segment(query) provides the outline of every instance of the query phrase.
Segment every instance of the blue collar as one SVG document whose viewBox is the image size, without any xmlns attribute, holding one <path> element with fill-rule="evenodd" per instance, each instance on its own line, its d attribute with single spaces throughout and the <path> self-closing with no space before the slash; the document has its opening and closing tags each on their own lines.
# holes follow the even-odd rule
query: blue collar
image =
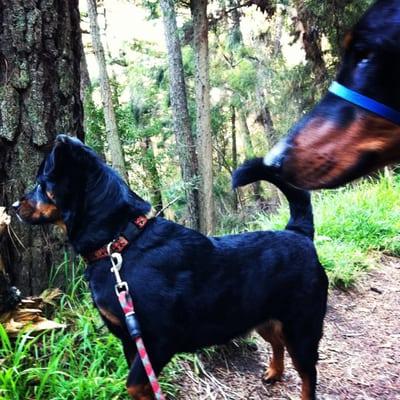
<svg viewBox="0 0 400 400">
<path fill-rule="evenodd" d="M 347 88 L 336 81 L 334 81 L 329 88 L 328 91 L 345 100 L 356 105 L 376 114 L 396 124 L 400 125 L 400 112 L 398 111 L 359 93 Z"/>
</svg>

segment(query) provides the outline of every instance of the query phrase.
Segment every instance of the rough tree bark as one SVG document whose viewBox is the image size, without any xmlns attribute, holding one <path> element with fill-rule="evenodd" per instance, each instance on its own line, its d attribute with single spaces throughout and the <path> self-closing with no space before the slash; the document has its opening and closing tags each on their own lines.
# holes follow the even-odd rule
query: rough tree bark
<svg viewBox="0 0 400 400">
<path fill-rule="evenodd" d="M 163 18 L 165 37 L 168 53 L 169 73 L 170 93 L 174 130 L 181 170 L 183 180 L 186 186 L 187 206 L 187 225 L 194 229 L 199 229 L 199 195 L 197 185 L 198 162 L 196 152 L 194 139 L 192 134 L 187 102 L 186 87 L 184 77 L 181 47 L 178 34 L 174 4 L 174 0 L 159 0 L 163 14 Z"/>
<path fill-rule="evenodd" d="M 197 149 L 199 163 L 200 191 L 200 230 L 206 234 L 210 234 L 214 232 L 215 228 L 215 217 L 213 191 L 213 160 L 211 130 L 210 102 L 209 61 L 208 30 L 207 7 L 207 0 L 191 0 L 190 5 L 192 17 L 194 33 L 193 38 L 193 44 L 195 56 L 195 76 L 196 110 Z"/>
<path fill-rule="evenodd" d="M 32 1 L 28 0 L 0 0 L 0 187 L 0 205 L 9 206 L 32 185 L 44 152 L 52 143 L 57 133 L 65 132 L 82 138 L 82 106 L 80 98 L 80 61 L 82 52 L 79 21 L 78 0 L 65 1 L 61 0 Z M 9 239 L 1 246 L 1 253 L 12 284 L 19 287 L 24 295 L 37 294 L 49 285 L 50 268 L 61 261 L 64 248 L 60 241 L 55 240 L 56 233 L 53 228 L 24 226 L 13 219 L 12 228 L 18 238 Z"/>
<path fill-rule="evenodd" d="M 126 180 L 128 178 L 121 141 L 118 132 L 115 113 L 112 98 L 112 91 L 108 74 L 103 44 L 101 41 L 100 31 L 97 19 L 97 13 L 96 0 L 87 0 L 88 13 L 90 21 L 90 26 L 93 48 L 99 68 L 100 87 L 102 102 L 104 110 L 104 115 L 107 141 L 109 149 L 112 165 L 121 175 Z"/>
<path fill-rule="evenodd" d="M 92 87 L 90 78 L 88 70 L 87 62 L 85 54 L 83 50 L 81 59 L 80 70 L 80 78 L 81 80 L 80 89 L 81 102 L 84 104 L 84 110 L 88 103 L 92 101 L 91 94 L 92 96 Z M 87 132 L 88 129 L 87 124 L 87 116 L 85 111 L 84 113 L 83 124 L 84 132 Z M 83 49 L 83 43 L 82 46 Z"/>
</svg>

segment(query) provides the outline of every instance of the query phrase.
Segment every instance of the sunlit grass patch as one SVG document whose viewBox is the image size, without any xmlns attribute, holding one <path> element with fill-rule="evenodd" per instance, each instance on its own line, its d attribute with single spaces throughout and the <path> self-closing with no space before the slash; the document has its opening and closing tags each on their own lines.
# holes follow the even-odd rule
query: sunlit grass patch
<svg viewBox="0 0 400 400">
<path fill-rule="evenodd" d="M 101 320 L 91 301 L 89 291 L 84 282 L 80 281 L 79 287 L 74 286 L 73 295 L 63 295 L 55 319 L 69 325 L 66 329 L 46 332 L 34 337 L 28 332 L 22 333 L 17 338 L 10 338 L 0 323 L 0 399 L 9 400 L 25 400 L 29 399 L 42 400 L 109 400 L 127 398 L 125 384 L 129 369 L 123 353 L 120 341 L 109 332 Z M 165 368 L 161 381 L 164 392 L 175 397 L 177 389 L 172 383 L 182 371 L 176 358 Z M 134 340 L 131 346 L 135 346 Z"/>
</svg>

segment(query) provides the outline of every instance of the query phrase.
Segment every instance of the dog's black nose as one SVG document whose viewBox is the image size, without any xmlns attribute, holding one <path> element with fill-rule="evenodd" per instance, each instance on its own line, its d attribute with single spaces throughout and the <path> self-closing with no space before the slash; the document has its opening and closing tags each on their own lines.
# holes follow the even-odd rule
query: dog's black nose
<svg viewBox="0 0 400 400">
<path fill-rule="evenodd" d="M 282 168 L 285 157 L 290 147 L 290 145 L 288 144 L 286 139 L 283 139 L 276 144 L 267 154 L 264 158 L 264 164 L 269 167 L 279 170 Z"/>
</svg>

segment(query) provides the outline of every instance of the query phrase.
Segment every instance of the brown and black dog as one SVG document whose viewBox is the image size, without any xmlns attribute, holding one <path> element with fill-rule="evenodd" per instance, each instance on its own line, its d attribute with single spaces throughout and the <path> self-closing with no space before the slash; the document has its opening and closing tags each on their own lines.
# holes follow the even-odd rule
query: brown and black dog
<svg viewBox="0 0 400 400">
<path fill-rule="evenodd" d="M 60 134 L 53 149 L 40 167 L 35 188 L 13 205 L 20 218 L 29 224 L 61 223 L 65 224 L 69 240 L 76 251 L 90 260 L 86 272 L 94 302 L 109 329 L 121 340 L 130 370 L 127 382 L 128 392 L 133 398 L 143 400 L 153 399 L 145 372 L 127 328 L 124 315 L 114 290 L 115 282 L 107 252 L 101 256 L 103 247 L 117 238 L 123 238 L 128 245 L 122 250 L 123 264 L 120 275 L 129 284 L 143 338 L 156 374 L 160 372 L 175 353 L 192 352 L 202 347 L 224 343 L 255 328 L 261 336 L 272 344 L 273 356 L 264 379 L 270 382 L 282 379 L 284 348 L 288 350 L 302 380 L 302 400 L 315 400 L 317 376 L 318 345 L 321 337 L 327 297 L 327 278 L 317 256 L 313 241 L 313 217 L 309 193 L 289 186 L 273 175 L 260 159 L 251 161 L 236 172 L 234 184 L 238 186 L 255 179 L 266 179 L 277 185 L 289 200 L 291 218 L 285 230 L 252 232 L 218 237 L 208 237 L 178 224 L 159 217 L 149 219 L 146 225 L 139 228 L 134 222 L 148 213 L 150 205 L 130 190 L 126 183 L 89 148 L 76 139 Z"/>
<path fill-rule="evenodd" d="M 265 158 L 265 164 L 275 168 L 286 181 L 305 189 L 313 189 L 337 187 L 386 165 L 400 161 L 400 125 L 345 100 L 332 93 L 328 93 L 292 130 Z M 346 37 L 344 57 L 337 76 L 336 81 L 347 88 L 370 98 L 400 113 L 400 0 L 378 0 L 365 14 Z"/>
</svg>

